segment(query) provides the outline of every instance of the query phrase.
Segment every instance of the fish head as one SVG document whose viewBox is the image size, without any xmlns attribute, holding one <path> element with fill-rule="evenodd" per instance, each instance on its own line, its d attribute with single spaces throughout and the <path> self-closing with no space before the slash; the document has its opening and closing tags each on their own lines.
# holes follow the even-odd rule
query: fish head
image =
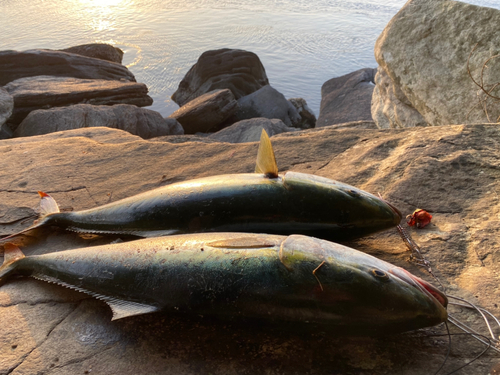
<svg viewBox="0 0 500 375">
<path fill-rule="evenodd" d="M 383 199 L 365 191 L 344 183 L 315 175 L 289 171 L 283 175 L 284 186 L 291 191 L 296 192 L 297 200 L 310 207 L 319 207 L 314 218 L 319 222 L 330 223 L 336 223 L 345 238 L 360 236 L 397 226 L 402 221 L 402 214 L 398 209 Z"/>
<path fill-rule="evenodd" d="M 429 283 L 396 266 L 351 248 L 331 242 L 304 236 L 292 235 L 281 245 L 280 258 L 290 272 L 296 272 L 297 281 L 311 285 L 311 294 L 322 311 L 330 315 L 329 320 L 334 322 L 335 316 L 339 316 L 339 324 L 356 328 L 367 333 L 380 332 L 400 332 L 433 326 L 447 320 L 447 297 Z"/>
</svg>

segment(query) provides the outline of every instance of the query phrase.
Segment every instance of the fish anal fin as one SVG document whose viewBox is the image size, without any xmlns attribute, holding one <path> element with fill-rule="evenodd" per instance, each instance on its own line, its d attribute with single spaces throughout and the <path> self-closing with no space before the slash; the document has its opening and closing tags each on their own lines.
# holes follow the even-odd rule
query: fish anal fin
<svg viewBox="0 0 500 375">
<path fill-rule="evenodd" d="M 100 298 L 103 300 L 109 305 L 113 313 L 112 321 L 120 319 L 127 317 L 145 314 L 155 312 L 159 310 L 156 306 L 152 306 L 150 305 L 110 298 Z"/>
<path fill-rule="evenodd" d="M 130 301 L 108 296 L 91 291 L 83 287 L 79 287 L 62 281 L 53 277 L 41 274 L 32 274 L 31 277 L 40 280 L 55 284 L 74 290 L 84 293 L 104 302 L 111 308 L 113 315 L 112 320 L 116 320 L 131 316 L 140 315 L 159 311 L 159 308 L 156 306 Z"/>
<path fill-rule="evenodd" d="M 222 240 L 206 243 L 206 245 L 212 247 L 216 248 L 237 249 L 263 248 L 267 248 L 276 246 L 279 243 L 263 239 L 252 237 L 242 237 L 226 240 Z"/>
<path fill-rule="evenodd" d="M 266 131 L 262 129 L 261 137 L 257 157 L 255 172 L 265 174 L 269 178 L 274 178 L 278 177 L 278 168 L 270 139 Z"/>
</svg>

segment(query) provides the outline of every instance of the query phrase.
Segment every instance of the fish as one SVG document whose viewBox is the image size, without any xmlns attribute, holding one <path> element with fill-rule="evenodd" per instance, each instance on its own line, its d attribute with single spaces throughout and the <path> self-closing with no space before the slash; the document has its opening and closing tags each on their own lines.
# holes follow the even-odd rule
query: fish
<svg viewBox="0 0 500 375">
<path fill-rule="evenodd" d="M 279 235 L 228 232 L 184 234 L 137 240 L 30 256 L 24 256 L 20 248 L 11 243 L 5 245 L 5 258 L 0 270 L 0 286 L 14 275 L 24 275 L 85 293 L 105 302 L 111 308 L 113 320 L 155 312 L 204 315 L 225 319 L 254 319 L 272 323 L 306 323 L 332 328 L 339 332 L 372 333 L 402 332 L 436 325 L 447 320 L 447 297 L 431 284 L 403 269 L 357 250 L 330 241 L 302 235 L 283 236 Z"/>
<path fill-rule="evenodd" d="M 199 178 L 171 184 L 100 206 L 84 210 L 71 212 L 61 212 L 55 200 L 48 194 L 40 192 L 40 217 L 33 225 L 15 234 L 2 238 L 2 242 L 33 229 L 48 226 L 53 226 L 80 233 L 129 235 L 141 237 L 150 237 L 186 233 L 211 232 L 261 232 L 275 234 L 303 234 L 334 240 L 357 238 L 396 226 L 401 222 L 402 215 L 396 208 L 384 200 L 369 193 L 343 183 L 315 175 L 290 171 L 279 173 L 271 142 L 267 134 L 263 129 L 258 152 L 255 173 L 230 174 Z"/>
</svg>

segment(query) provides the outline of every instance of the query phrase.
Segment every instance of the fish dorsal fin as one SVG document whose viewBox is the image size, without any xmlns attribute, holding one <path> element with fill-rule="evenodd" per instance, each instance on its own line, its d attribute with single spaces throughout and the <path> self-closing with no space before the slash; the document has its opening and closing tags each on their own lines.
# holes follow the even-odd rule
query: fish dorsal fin
<svg viewBox="0 0 500 375">
<path fill-rule="evenodd" d="M 19 259 L 21 259 L 25 257 L 20 248 L 14 244 L 10 243 L 6 243 L 4 246 L 4 265 L 12 263 Z"/>
<path fill-rule="evenodd" d="M 277 244 L 273 242 L 268 240 L 252 237 L 241 237 L 232 239 L 215 241 L 205 244 L 208 246 L 216 248 L 237 249 L 265 248 L 272 247 Z"/>
<path fill-rule="evenodd" d="M 40 280 L 55 284 L 74 290 L 81 292 L 103 301 L 110 306 L 113 314 L 112 320 L 115 320 L 131 316 L 140 315 L 155 312 L 160 309 L 156 306 L 149 305 L 136 302 L 123 300 L 93 292 L 81 287 L 70 284 L 53 277 L 41 274 L 34 273 L 30 277 Z"/>
<path fill-rule="evenodd" d="M 41 218 L 50 214 L 57 213 L 61 212 L 60 211 L 57 203 L 49 194 L 39 191 L 38 190 L 38 195 L 39 193 L 41 199 L 40 204 L 40 218 Z"/>
<path fill-rule="evenodd" d="M 275 157 L 271 142 L 268 135 L 264 129 L 262 129 L 261 137 L 258 152 L 255 171 L 257 173 L 261 173 L 265 174 L 268 178 L 274 178 L 278 177 L 278 168 Z"/>
</svg>

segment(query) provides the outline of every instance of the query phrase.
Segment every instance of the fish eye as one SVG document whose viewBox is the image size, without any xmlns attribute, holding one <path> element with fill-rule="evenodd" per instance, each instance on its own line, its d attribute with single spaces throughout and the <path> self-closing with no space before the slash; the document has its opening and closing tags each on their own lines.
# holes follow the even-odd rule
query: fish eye
<svg viewBox="0 0 500 375">
<path fill-rule="evenodd" d="M 388 274 L 383 271 L 382 271 L 378 269 L 372 269 L 371 271 L 372 275 L 381 280 L 382 281 L 388 281 L 390 280 Z"/>
</svg>

